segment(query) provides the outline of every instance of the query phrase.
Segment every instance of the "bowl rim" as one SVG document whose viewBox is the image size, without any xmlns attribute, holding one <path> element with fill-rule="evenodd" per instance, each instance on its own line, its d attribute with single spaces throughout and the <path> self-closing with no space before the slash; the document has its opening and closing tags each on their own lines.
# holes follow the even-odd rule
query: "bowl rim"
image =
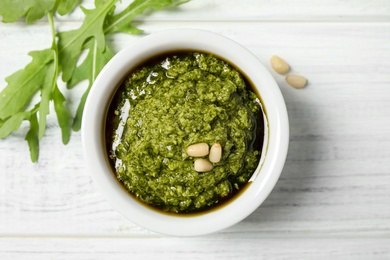
<svg viewBox="0 0 390 260">
<path fill-rule="evenodd" d="M 118 52 L 104 67 L 94 82 L 86 101 L 82 122 L 82 141 L 87 165 L 94 181 L 100 188 L 105 197 L 116 210 L 136 224 L 149 230 L 166 235 L 179 236 L 191 236 L 209 234 L 229 227 L 239 222 L 248 216 L 260 206 L 274 187 L 283 169 L 287 154 L 289 139 L 289 126 L 286 106 L 280 90 L 275 80 L 263 64 L 246 48 L 232 40 L 219 34 L 207 31 L 194 29 L 174 29 L 151 34 L 144 37 Z M 187 216 L 166 214 L 150 209 L 127 194 L 120 186 L 111 171 L 103 148 L 104 120 L 107 106 L 114 91 L 130 70 L 149 58 L 168 50 L 192 50 L 213 53 L 237 67 L 250 79 L 257 89 L 265 107 L 269 126 L 268 147 L 262 167 L 258 167 L 257 175 L 243 193 L 223 207 L 200 214 Z"/>
</svg>

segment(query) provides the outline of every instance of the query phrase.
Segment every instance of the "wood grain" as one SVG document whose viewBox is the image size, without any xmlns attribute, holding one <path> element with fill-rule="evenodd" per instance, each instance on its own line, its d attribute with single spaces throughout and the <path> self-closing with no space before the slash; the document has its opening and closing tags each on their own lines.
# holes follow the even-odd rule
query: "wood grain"
<svg viewBox="0 0 390 260">
<path fill-rule="evenodd" d="M 248 48 L 271 70 L 268 59 L 274 54 L 278 54 L 291 64 L 292 72 L 306 76 L 310 80 L 307 88 L 299 90 L 288 87 L 283 77 L 272 72 L 280 87 L 287 105 L 290 123 L 290 146 L 286 164 L 278 183 L 263 205 L 241 223 L 213 235 L 187 239 L 164 237 L 145 230 L 132 223 L 111 208 L 92 181 L 85 164 L 79 133 L 74 133 L 68 146 L 61 145 L 60 132 L 53 114 L 48 117 L 48 130 L 42 142 L 39 163 L 29 163 L 28 149 L 24 139 L 27 129 L 25 125 L 8 138 L 0 141 L 0 259 L 113 259 L 130 257 L 134 259 L 176 259 L 185 257 L 192 259 L 262 259 L 390 259 L 390 44 L 390 1 L 313 1 L 305 0 L 283 1 L 240 1 L 240 6 L 234 1 L 211 1 L 197 0 L 182 6 L 180 12 L 167 11 L 145 16 L 143 22 L 136 22 L 146 34 L 174 28 L 194 28 L 210 30 L 229 37 Z M 0 90 L 6 85 L 4 78 L 28 62 L 27 51 L 49 47 L 50 31 L 45 21 L 31 26 L 16 24 L 0 24 Z M 143 36 L 114 35 L 109 38 L 109 44 L 116 52 Z M 62 30 L 80 26 L 80 16 L 77 12 L 70 17 L 56 20 Z M 73 114 L 85 85 L 64 93 L 70 100 L 69 107 Z"/>
<path fill-rule="evenodd" d="M 220 239 L 216 237 L 188 238 L 155 238 L 151 237 L 115 238 L 86 239 L 82 238 L 73 239 L 69 238 L 14 238 L 0 239 L 4 247 L 2 251 L 4 259 L 27 259 L 31 260 L 40 259 L 129 259 L 163 259 L 239 259 L 243 257 L 248 260 L 255 259 L 273 259 L 277 260 L 288 259 L 359 259 L 363 260 L 370 259 L 386 259 L 390 251 L 388 246 L 389 240 L 383 239 L 346 239 L 342 238 L 322 239 L 317 237 L 311 238 L 281 237 L 266 237 L 249 235 L 245 236 L 239 236 L 229 239 Z"/>
</svg>

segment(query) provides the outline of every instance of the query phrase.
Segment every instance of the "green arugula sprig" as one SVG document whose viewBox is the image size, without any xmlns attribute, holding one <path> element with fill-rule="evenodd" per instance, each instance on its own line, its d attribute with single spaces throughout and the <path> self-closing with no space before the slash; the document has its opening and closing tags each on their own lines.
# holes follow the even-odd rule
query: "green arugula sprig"
<svg viewBox="0 0 390 260">
<path fill-rule="evenodd" d="M 81 128 L 81 120 L 84 107 L 88 94 L 96 77 L 105 64 L 112 58 L 113 53 L 106 44 L 106 35 L 113 33 L 125 33 L 136 34 L 143 31 L 131 25 L 134 18 L 143 13 L 148 9 L 160 10 L 160 9 L 185 3 L 190 0 L 179 1 L 171 0 L 135 0 L 122 11 L 115 14 L 115 5 L 119 0 L 95 0 L 95 8 L 90 10 L 80 7 L 86 16 L 79 29 L 56 33 L 53 16 L 57 14 L 64 15 L 69 13 L 80 4 L 80 0 L 1 0 L 0 5 L 0 14 L 5 22 L 14 22 L 25 16 L 26 23 L 32 23 L 42 18 L 46 15 L 50 24 L 52 35 L 52 44 L 50 48 L 38 51 L 33 51 L 28 54 L 32 57 L 31 62 L 23 69 L 18 71 L 6 78 L 7 85 L 0 93 L 0 138 L 5 138 L 20 127 L 23 121 L 29 121 L 30 128 L 25 137 L 29 147 L 31 160 L 34 162 L 38 160 L 39 150 L 39 141 L 44 135 L 46 128 L 46 118 L 50 111 L 50 102 L 54 103 L 54 108 L 62 134 L 62 143 L 68 144 L 72 130 L 77 131 Z M 88 88 L 82 96 L 75 116 L 71 116 L 66 107 L 66 100 L 57 85 L 58 76 L 61 72 L 63 81 L 70 90 L 83 80 L 88 80 Z M 33 108 L 29 109 L 31 101 L 37 93 L 40 93 L 40 100 Z M 88 53 L 85 59 L 78 67 L 77 63 L 83 51 Z"/>
</svg>

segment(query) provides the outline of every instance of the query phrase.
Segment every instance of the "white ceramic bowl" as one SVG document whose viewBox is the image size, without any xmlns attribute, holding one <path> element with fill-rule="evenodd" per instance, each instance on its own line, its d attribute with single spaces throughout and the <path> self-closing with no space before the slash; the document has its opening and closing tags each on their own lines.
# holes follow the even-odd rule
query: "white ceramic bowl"
<svg viewBox="0 0 390 260">
<path fill-rule="evenodd" d="M 82 129 L 82 137 L 87 164 L 94 180 L 113 207 L 133 222 L 149 230 L 167 235 L 182 236 L 202 235 L 218 231 L 233 225 L 239 222 L 256 210 L 269 194 L 275 185 L 283 168 L 288 150 L 289 134 L 288 118 L 285 103 L 277 84 L 269 72 L 252 53 L 232 40 L 217 34 L 204 31 L 188 29 L 180 29 L 156 33 L 145 37 L 121 51 L 106 65 L 97 78 L 90 92 L 85 106 Z M 105 110 L 115 89 L 127 73 L 141 62 L 160 53 L 174 50 L 195 50 L 213 53 L 240 68 L 254 84 L 260 94 L 266 112 L 268 124 L 268 135 L 266 139 L 268 145 L 263 154 L 262 163 L 255 172 L 251 183 L 246 190 L 231 202 L 220 208 L 205 213 L 187 217 L 164 214 L 147 207 L 127 194 L 114 177 L 107 159 L 103 142 Z"/>
</svg>

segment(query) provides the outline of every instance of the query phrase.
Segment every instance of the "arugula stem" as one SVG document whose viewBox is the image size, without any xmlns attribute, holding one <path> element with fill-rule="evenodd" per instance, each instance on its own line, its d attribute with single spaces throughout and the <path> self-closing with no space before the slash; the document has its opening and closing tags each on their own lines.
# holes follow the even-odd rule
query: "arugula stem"
<svg viewBox="0 0 390 260">
<path fill-rule="evenodd" d="M 56 34 L 53 16 L 53 14 L 52 12 L 48 12 L 48 18 L 51 30 L 52 38 L 52 45 L 51 47 L 54 53 L 53 57 L 54 57 L 54 74 L 52 85 L 53 86 L 52 90 L 54 90 L 54 86 L 55 87 L 58 74 L 59 63 L 58 60 L 58 48 L 56 40 Z"/>
<path fill-rule="evenodd" d="M 55 28 L 54 23 L 53 16 L 52 12 L 48 12 L 48 18 L 51 30 L 52 36 L 52 40 L 53 44 L 55 41 L 55 37 L 56 33 L 55 32 Z"/>
<path fill-rule="evenodd" d="M 141 9 L 142 11 L 143 5 L 147 5 L 149 0 L 146 0 L 146 1 L 132 10 L 132 12 L 126 12 L 128 13 L 122 12 L 115 16 L 120 18 L 108 26 L 109 27 L 104 28 L 104 33 L 106 34 L 112 30 L 118 23 L 119 25 L 121 21 L 125 19 L 129 16 L 134 15 L 137 11 L 137 9 Z M 126 14 L 122 16 L 122 13 L 124 13 Z"/>
</svg>

